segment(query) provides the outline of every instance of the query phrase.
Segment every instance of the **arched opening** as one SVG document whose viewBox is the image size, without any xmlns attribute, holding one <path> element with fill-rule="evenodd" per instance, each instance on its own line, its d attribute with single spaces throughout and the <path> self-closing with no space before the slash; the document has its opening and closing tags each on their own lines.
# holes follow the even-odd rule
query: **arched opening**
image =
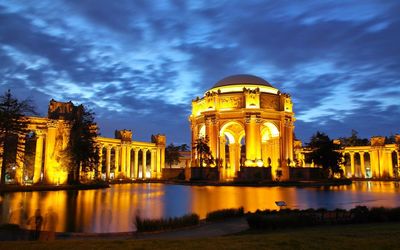
<svg viewBox="0 0 400 250">
<path fill-rule="evenodd" d="M 352 174 L 351 171 L 351 157 L 349 153 L 345 153 L 344 156 L 344 173 L 346 177 L 350 178 Z"/>
<path fill-rule="evenodd" d="M 110 156 L 110 179 L 114 179 L 115 177 L 116 168 L 116 164 L 115 160 L 116 158 L 115 156 L 116 152 L 114 146 L 112 149 L 111 147 Z"/>
<path fill-rule="evenodd" d="M 390 158 L 392 158 L 393 174 L 394 178 L 399 178 L 400 174 L 399 167 L 398 156 L 396 151 L 393 151 L 392 153 L 392 157 Z"/>
<path fill-rule="evenodd" d="M 242 154 L 242 147 L 244 139 L 243 139 L 245 134 L 244 127 L 240 122 L 234 121 L 229 121 L 222 126 L 219 133 L 221 139 L 220 150 L 218 158 L 222 159 L 221 165 L 222 175 L 224 179 L 228 178 L 229 179 L 236 177 L 237 173 L 240 169 Z"/>
<path fill-rule="evenodd" d="M 105 176 L 107 165 L 106 167 L 107 155 L 107 151 L 106 147 L 103 147 L 101 150 L 102 154 L 101 161 L 101 169 L 99 174 L 103 180 L 104 178 L 105 180 Z"/>
<path fill-rule="evenodd" d="M 21 166 L 23 178 L 23 183 L 32 183 L 33 181 L 35 169 L 35 165 L 36 147 L 37 137 L 34 131 L 31 131 L 26 134 L 25 138 L 24 151 L 23 153 L 17 151 L 17 158 L 19 157 L 23 158 L 23 165 Z"/>
<path fill-rule="evenodd" d="M 152 151 L 148 150 L 146 152 L 146 163 L 145 174 L 146 178 L 151 178 L 151 152 Z"/>
<path fill-rule="evenodd" d="M 358 178 L 362 177 L 361 174 L 362 176 L 361 167 L 361 160 L 360 153 L 356 152 L 354 155 L 354 172 L 355 170 L 354 176 Z"/>
<path fill-rule="evenodd" d="M 138 161 L 137 178 L 140 179 L 144 178 L 143 171 L 142 161 L 143 157 L 143 153 L 142 149 L 139 149 L 138 152 Z"/>
</svg>

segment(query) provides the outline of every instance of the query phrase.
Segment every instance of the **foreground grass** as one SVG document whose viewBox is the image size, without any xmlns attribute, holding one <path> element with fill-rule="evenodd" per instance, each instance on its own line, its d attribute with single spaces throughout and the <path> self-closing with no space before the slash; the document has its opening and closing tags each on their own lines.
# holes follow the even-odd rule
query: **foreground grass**
<svg viewBox="0 0 400 250">
<path fill-rule="evenodd" d="M 125 240 L 101 239 L 73 240 L 61 240 L 50 242 L 0 242 L 0 249 L 72 249 L 76 250 L 81 249 L 187 249 L 219 249 L 298 249 L 376 249 L 398 249 L 399 245 L 400 223 L 385 223 L 381 224 L 346 225 L 338 226 L 328 226 L 291 230 L 287 230 L 264 232 L 251 231 L 231 236 L 211 238 L 184 240 Z"/>
</svg>

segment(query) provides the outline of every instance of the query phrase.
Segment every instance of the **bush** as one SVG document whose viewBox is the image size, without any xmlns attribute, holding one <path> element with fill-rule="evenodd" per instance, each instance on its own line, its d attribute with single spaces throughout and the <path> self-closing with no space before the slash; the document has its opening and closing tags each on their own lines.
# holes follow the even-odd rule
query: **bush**
<svg viewBox="0 0 400 250">
<path fill-rule="evenodd" d="M 244 215 L 244 211 L 243 207 L 241 207 L 236 209 L 234 208 L 228 209 L 224 209 L 211 212 L 207 213 L 206 218 L 207 221 L 214 221 L 221 220 L 225 219 L 230 218 L 240 217 Z"/>
<path fill-rule="evenodd" d="M 169 230 L 184 227 L 191 226 L 199 224 L 199 216 L 196 214 L 189 214 L 181 217 L 177 217 L 164 219 L 143 219 L 138 216 L 135 217 L 135 224 L 138 232 L 147 232 L 152 231 Z"/>
<path fill-rule="evenodd" d="M 280 214 L 272 214 L 268 215 L 262 214 L 251 214 L 247 216 L 247 221 L 250 228 L 255 229 L 272 230 L 288 228 L 300 227 L 317 225 L 318 224 L 317 220 L 315 216 L 311 214 L 301 213 L 286 213 Z"/>
</svg>

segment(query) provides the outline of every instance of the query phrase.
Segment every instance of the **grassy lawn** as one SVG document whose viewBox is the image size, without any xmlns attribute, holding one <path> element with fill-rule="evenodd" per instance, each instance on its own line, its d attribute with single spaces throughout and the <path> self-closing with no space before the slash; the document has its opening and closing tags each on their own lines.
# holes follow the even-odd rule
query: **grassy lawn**
<svg viewBox="0 0 400 250">
<path fill-rule="evenodd" d="M 81 249 L 187 249 L 199 249 L 204 250 L 219 249 L 287 249 L 352 249 L 400 249 L 400 223 L 384 223 L 382 224 L 348 225 L 342 226 L 327 226 L 301 229 L 291 230 L 284 230 L 272 232 L 248 232 L 237 235 L 223 237 L 187 240 L 128 240 L 98 239 L 78 240 L 61 240 L 50 242 L 0 242 L 0 249 L 55 249 L 59 250 L 64 249 L 72 249 L 76 250 Z"/>
</svg>

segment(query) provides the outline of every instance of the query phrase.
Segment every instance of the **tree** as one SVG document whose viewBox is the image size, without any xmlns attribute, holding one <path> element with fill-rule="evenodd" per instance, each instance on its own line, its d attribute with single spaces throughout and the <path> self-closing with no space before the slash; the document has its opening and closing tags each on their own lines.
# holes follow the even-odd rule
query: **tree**
<svg viewBox="0 0 400 250">
<path fill-rule="evenodd" d="M 170 167 L 171 169 L 172 165 L 177 164 L 179 163 L 179 159 L 181 156 L 180 152 L 181 150 L 181 146 L 176 146 L 172 143 L 168 145 L 165 150 L 165 161 Z"/>
<path fill-rule="evenodd" d="M 309 157 L 316 165 L 321 166 L 324 170 L 329 171 L 333 173 L 341 173 L 340 163 L 342 165 L 342 154 L 338 150 L 340 145 L 335 144 L 330 140 L 329 136 L 324 133 L 318 132 L 312 136 L 308 145 L 312 151 L 309 155 Z"/>
<path fill-rule="evenodd" d="M 214 159 L 212 155 L 210 147 L 208 145 L 208 138 L 206 137 L 201 137 L 195 141 L 195 145 L 192 149 L 196 151 L 199 161 L 199 167 L 203 167 L 203 160 L 207 167 L 214 163 Z"/>
<path fill-rule="evenodd" d="M 0 184 L 5 184 L 5 178 L 7 167 L 15 161 L 15 156 L 18 157 L 23 154 L 24 142 L 23 140 L 18 140 L 18 137 L 24 136 L 28 131 L 27 129 L 29 120 L 25 118 L 27 114 L 36 114 L 34 107 L 29 99 L 21 101 L 13 97 L 9 89 L 3 96 L 0 96 L 0 148 L 2 148 L 1 156 L 2 158 L 1 173 Z M 17 168 L 23 166 L 16 166 Z"/>
<path fill-rule="evenodd" d="M 70 159 L 69 166 L 68 182 L 71 184 L 75 183 L 79 183 L 80 171 L 90 171 L 94 169 L 97 171 L 97 167 L 99 163 L 99 148 L 96 142 L 96 139 L 98 135 L 96 123 L 94 121 L 94 114 L 92 111 L 88 110 L 82 105 L 78 106 L 73 115 L 71 122 L 71 130 L 69 143 L 65 155 L 69 155 Z M 99 172 L 96 172 L 96 176 L 98 176 Z"/>
<path fill-rule="evenodd" d="M 343 137 L 339 139 L 342 145 L 345 146 L 365 146 L 369 145 L 369 140 L 365 138 L 360 138 L 358 137 L 358 133 L 356 130 L 352 129 L 350 137 Z"/>
</svg>

